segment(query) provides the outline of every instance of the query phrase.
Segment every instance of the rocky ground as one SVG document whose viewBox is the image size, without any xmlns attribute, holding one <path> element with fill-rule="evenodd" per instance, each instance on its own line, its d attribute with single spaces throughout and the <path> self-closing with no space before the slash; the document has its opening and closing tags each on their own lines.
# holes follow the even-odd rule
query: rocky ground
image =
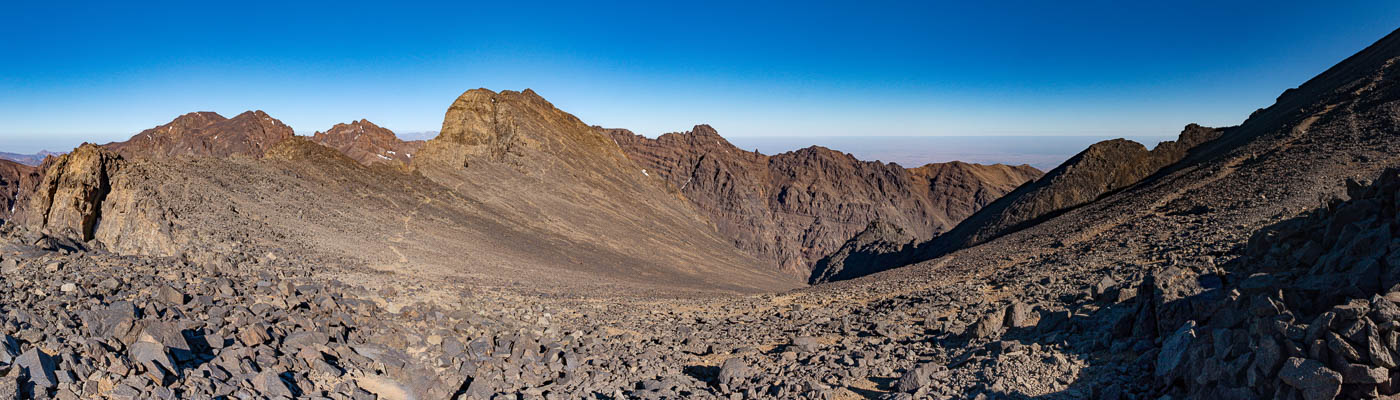
<svg viewBox="0 0 1400 400">
<path fill-rule="evenodd" d="M 199 264 L 170 258 L 120 256 L 9 227 L 0 257 L 0 346 L 0 396 L 47 398 L 469 398 L 1151 398 L 1177 393 L 1203 398 L 1368 396 L 1389 393 L 1399 311 L 1386 286 L 1399 278 L 1388 269 L 1400 175 L 1387 171 L 1376 186 L 1353 186 L 1353 201 L 1335 203 L 1259 231 L 1246 249 L 1205 246 L 1199 254 L 1218 254 L 1096 271 L 1070 267 L 1054 256 L 1041 260 L 1042 272 L 1009 271 L 980 280 L 954 280 L 891 296 L 860 297 L 859 291 L 828 288 L 756 296 L 677 299 L 550 298 L 471 290 L 469 282 L 439 282 L 463 294 L 457 301 L 405 303 L 416 295 L 412 277 L 379 272 L 403 291 L 359 286 L 327 277 L 352 271 L 326 271 L 326 261 L 268 253 L 228 263 Z M 1187 244 L 1185 235 L 1158 243 L 1164 249 Z"/>
<path fill-rule="evenodd" d="M 12 233 L 3 253 L 0 311 L 4 316 L 0 396 L 75 398 L 483 398 L 762 398 L 864 398 L 901 390 L 954 394 L 974 390 L 999 391 L 1011 385 L 1033 385 L 1034 393 L 1053 393 L 1067 388 L 1085 363 L 1057 346 L 991 341 L 985 337 L 1008 328 L 1033 328 L 1039 312 L 1020 304 L 969 330 L 961 316 L 938 316 L 936 302 L 977 287 L 958 285 L 927 297 L 903 297 L 852 307 L 810 307 L 784 296 L 600 303 L 583 299 L 527 299 L 487 292 L 453 305 L 418 303 L 386 310 L 386 298 L 412 295 L 370 290 L 321 277 L 314 261 L 265 255 L 238 266 L 197 265 L 172 259 L 117 256 L 100 251 L 74 251 L 81 245 Z M 1064 377 L 1060 382 L 997 381 L 988 387 L 976 368 L 1015 376 L 1025 368 Z M 963 347 L 971 342 L 997 348 L 1005 356 L 991 359 Z"/>
</svg>

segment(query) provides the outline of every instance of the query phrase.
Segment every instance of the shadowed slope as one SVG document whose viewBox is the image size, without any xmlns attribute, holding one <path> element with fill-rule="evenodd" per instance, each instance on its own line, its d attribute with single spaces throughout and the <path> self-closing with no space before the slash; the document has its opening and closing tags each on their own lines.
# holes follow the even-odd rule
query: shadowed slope
<svg viewBox="0 0 1400 400">
<path fill-rule="evenodd" d="M 929 249 L 934 255 L 983 242 L 1060 211 L 1087 203 L 1105 194 L 1127 187 L 1184 158 L 1190 149 L 1220 136 L 1225 130 L 1191 124 L 1184 129 L 1177 141 L 1162 142 L 1150 152 L 1141 144 L 1123 139 L 1108 140 L 1091 146 L 1035 181 L 1016 190 L 979 211 L 951 231 L 933 240 Z"/>
</svg>

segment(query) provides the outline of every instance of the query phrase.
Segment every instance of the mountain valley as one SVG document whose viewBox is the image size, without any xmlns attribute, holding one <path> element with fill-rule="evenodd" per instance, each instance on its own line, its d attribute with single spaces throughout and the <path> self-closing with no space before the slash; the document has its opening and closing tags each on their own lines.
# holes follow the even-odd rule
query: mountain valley
<svg viewBox="0 0 1400 400">
<path fill-rule="evenodd" d="M 0 398 L 623 399 L 863 399 L 1285 399 L 1394 398 L 1400 389 L 1400 30 L 1282 94 L 1235 127 L 1185 126 L 1177 139 L 1149 147 L 1122 139 L 1096 143 L 1046 173 L 1027 165 L 942 163 L 912 166 L 870 161 L 820 145 L 771 155 L 738 149 L 708 124 L 654 138 L 586 123 L 532 91 L 473 89 L 462 93 L 445 109 L 440 133 L 425 141 L 407 140 L 363 118 L 302 137 L 266 112 L 192 112 L 119 142 L 83 145 L 33 166 L 0 160 Z"/>
</svg>

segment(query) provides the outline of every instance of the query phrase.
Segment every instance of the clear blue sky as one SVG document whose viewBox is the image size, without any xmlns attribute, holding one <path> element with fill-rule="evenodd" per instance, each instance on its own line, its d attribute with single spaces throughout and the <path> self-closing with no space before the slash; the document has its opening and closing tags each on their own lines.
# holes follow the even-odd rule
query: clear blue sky
<svg viewBox="0 0 1400 400">
<path fill-rule="evenodd" d="M 1400 1 L 1293 2 L 998 2 L 999 6 L 931 2 L 744 2 L 532 3 L 516 7 L 463 2 L 388 7 L 377 3 L 242 2 L 175 2 L 142 6 L 8 1 L 0 9 L 0 150 L 23 151 L 70 148 L 83 140 L 101 142 L 121 139 L 190 111 L 211 110 L 230 116 L 249 109 L 263 109 L 303 134 L 362 117 L 398 131 L 438 130 L 447 105 L 466 88 L 532 89 L 589 123 L 654 135 L 708 122 L 728 136 L 857 135 L 1150 135 L 1175 134 L 1185 123 L 1235 124 L 1280 94 L 1400 26 Z"/>
</svg>

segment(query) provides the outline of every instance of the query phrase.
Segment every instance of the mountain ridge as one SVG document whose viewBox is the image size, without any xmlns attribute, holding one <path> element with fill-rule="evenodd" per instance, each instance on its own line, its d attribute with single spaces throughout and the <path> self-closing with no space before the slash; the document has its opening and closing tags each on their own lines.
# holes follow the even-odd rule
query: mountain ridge
<svg viewBox="0 0 1400 400">
<path fill-rule="evenodd" d="M 984 166 L 969 164 L 933 164 L 909 170 L 896 164 L 862 161 L 849 154 L 816 145 L 771 156 L 736 148 L 708 125 L 696 125 L 691 131 L 664 134 L 652 140 L 623 129 L 604 129 L 632 160 L 640 164 L 647 173 L 659 176 L 693 204 L 706 212 L 725 236 L 730 237 L 738 248 L 772 261 L 783 272 L 809 277 L 816 261 L 830 254 L 876 219 L 898 226 L 917 237 L 928 238 L 946 229 L 985 203 L 1041 174 L 1031 166 Z"/>
<path fill-rule="evenodd" d="M 362 119 L 348 123 L 338 123 L 324 132 L 318 131 L 311 136 L 311 140 L 336 149 L 362 164 L 385 163 L 395 163 L 405 166 L 410 165 L 414 153 L 421 149 L 426 141 L 406 141 L 399 138 L 393 131 L 379 126 L 365 119 Z"/>
<path fill-rule="evenodd" d="M 109 143 L 104 146 L 126 157 L 139 156 L 143 157 L 206 156 L 219 157 L 242 156 L 259 157 L 269 148 L 294 135 L 293 129 L 260 110 L 244 111 L 231 119 L 214 112 L 203 111 L 184 114 L 165 124 L 140 132 L 126 141 Z"/>
</svg>

